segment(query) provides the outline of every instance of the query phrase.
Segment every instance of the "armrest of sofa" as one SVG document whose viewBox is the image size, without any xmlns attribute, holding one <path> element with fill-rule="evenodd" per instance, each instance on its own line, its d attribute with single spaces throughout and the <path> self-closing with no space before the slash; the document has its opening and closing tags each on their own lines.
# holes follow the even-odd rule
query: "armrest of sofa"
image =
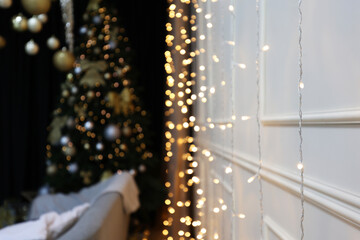
<svg viewBox="0 0 360 240">
<path fill-rule="evenodd" d="M 129 219 L 129 215 L 125 213 L 124 209 L 122 196 L 118 193 L 113 192 L 104 194 L 96 200 L 96 201 L 81 217 L 74 226 L 58 238 L 58 240 L 126 240 L 128 231 Z"/>
</svg>

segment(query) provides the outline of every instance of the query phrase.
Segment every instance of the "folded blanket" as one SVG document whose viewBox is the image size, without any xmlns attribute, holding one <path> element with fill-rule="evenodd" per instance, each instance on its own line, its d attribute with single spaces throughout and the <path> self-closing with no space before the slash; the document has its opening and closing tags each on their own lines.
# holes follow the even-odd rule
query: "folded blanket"
<svg viewBox="0 0 360 240">
<path fill-rule="evenodd" d="M 38 220 L 30 221 L 13 225 L 0 230 L 0 239 L 7 240 L 51 240 L 55 239 L 70 228 L 87 209 L 89 208 L 90 204 L 86 203 L 72 209 L 72 210 L 59 214 L 55 212 L 49 212 L 42 215 L 40 217 Z"/>
<path fill-rule="evenodd" d="M 92 204 L 102 195 L 110 192 L 114 192 L 118 193 L 122 196 L 124 204 L 124 211 L 129 214 L 135 211 L 139 208 L 140 204 L 138 199 L 139 191 L 133 176 L 125 171 L 115 175 L 107 180 L 96 184 L 90 187 L 84 189 L 77 193 L 63 194 L 55 194 L 39 196 L 33 202 L 30 212 L 29 219 L 36 219 L 40 217 L 40 215 L 50 211 L 54 211 L 58 213 L 61 213 L 69 210 L 76 206 L 86 203 Z"/>
</svg>

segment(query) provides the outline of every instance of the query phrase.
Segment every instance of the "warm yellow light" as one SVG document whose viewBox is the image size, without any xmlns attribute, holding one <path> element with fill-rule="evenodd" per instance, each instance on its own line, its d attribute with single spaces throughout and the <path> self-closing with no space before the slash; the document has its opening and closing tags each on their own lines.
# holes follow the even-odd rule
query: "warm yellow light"
<svg viewBox="0 0 360 240">
<path fill-rule="evenodd" d="M 264 52 L 269 50 L 270 49 L 269 45 L 265 45 L 262 47 L 262 51 L 264 51 Z"/>
<path fill-rule="evenodd" d="M 301 170 L 305 167 L 304 166 L 300 161 L 297 165 L 297 167 L 300 171 Z"/>
<path fill-rule="evenodd" d="M 232 173 L 232 168 L 230 167 L 226 167 L 225 169 L 225 173 L 228 174 Z"/>
<path fill-rule="evenodd" d="M 302 90 L 304 88 L 304 84 L 305 83 L 301 82 L 300 81 L 299 86 Z"/>
</svg>

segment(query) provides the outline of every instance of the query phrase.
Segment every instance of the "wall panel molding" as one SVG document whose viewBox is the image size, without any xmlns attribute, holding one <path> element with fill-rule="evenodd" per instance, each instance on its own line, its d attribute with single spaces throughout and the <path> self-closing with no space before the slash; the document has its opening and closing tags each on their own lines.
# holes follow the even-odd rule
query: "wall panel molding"
<svg viewBox="0 0 360 240">
<path fill-rule="evenodd" d="M 353 193 L 346 192 L 332 186 L 321 183 L 305 177 L 305 188 L 304 192 L 306 201 L 313 204 L 336 217 L 360 229 L 360 197 Z M 300 177 L 288 170 L 276 168 L 276 167 L 267 165 L 265 159 L 261 174 L 262 178 L 268 182 L 273 184 L 288 192 L 300 197 Z M 206 147 L 208 149 L 212 149 L 212 153 L 236 165 L 253 173 L 256 173 L 258 169 L 258 165 L 257 158 L 244 153 L 234 152 L 234 155 L 232 155 L 231 149 L 208 142 L 202 139 L 197 139 L 199 147 Z"/>
<path fill-rule="evenodd" d="M 264 223 L 263 228 L 264 236 L 264 240 L 270 240 L 269 237 L 269 231 L 273 232 L 280 240 L 295 240 L 295 238 L 294 238 L 287 232 L 277 223 L 271 218 L 267 215 L 265 216 L 264 217 Z"/>
<path fill-rule="evenodd" d="M 306 111 L 303 115 L 303 125 L 334 125 L 340 124 L 344 125 L 349 124 L 360 124 L 360 108 L 353 108 L 351 109 L 341 109 L 337 110 L 316 112 L 306 113 Z M 261 120 L 264 125 L 298 125 L 299 119 L 299 114 L 290 114 L 280 115 L 282 114 L 274 115 L 269 115 L 263 114 Z"/>
</svg>

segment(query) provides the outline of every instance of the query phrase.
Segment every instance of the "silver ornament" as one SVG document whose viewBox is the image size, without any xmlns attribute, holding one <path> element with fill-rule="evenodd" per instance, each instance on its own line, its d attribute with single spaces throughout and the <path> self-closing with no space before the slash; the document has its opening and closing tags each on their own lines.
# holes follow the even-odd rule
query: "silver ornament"
<svg viewBox="0 0 360 240">
<path fill-rule="evenodd" d="M 138 171 L 142 173 L 146 171 L 146 166 L 142 164 L 141 164 L 138 169 L 140 170 Z"/>
<path fill-rule="evenodd" d="M 42 24 L 40 20 L 35 16 L 31 17 L 27 22 L 29 31 L 35 33 L 36 33 L 40 32 L 42 28 Z"/>
<path fill-rule="evenodd" d="M 78 92 L 78 88 L 75 86 L 74 85 L 71 89 L 71 91 L 74 95 L 75 94 Z"/>
<path fill-rule="evenodd" d="M 30 40 L 30 41 L 26 43 L 25 48 L 26 53 L 30 55 L 36 55 L 38 53 L 39 49 L 39 47 L 37 43 L 35 42 L 33 41 L 35 40 Z"/>
<path fill-rule="evenodd" d="M 87 32 L 87 28 L 84 26 L 82 27 L 81 27 L 79 31 L 80 33 L 81 34 L 85 34 Z"/>
<path fill-rule="evenodd" d="M 68 165 L 67 169 L 71 174 L 72 172 L 72 174 L 77 172 L 78 171 L 78 167 L 77 163 L 72 163 Z"/>
<path fill-rule="evenodd" d="M 88 122 L 85 122 L 84 126 L 87 131 L 88 129 L 88 131 L 93 129 L 94 125 L 94 123 L 90 121 L 86 121 Z"/>
<path fill-rule="evenodd" d="M 58 49 L 60 47 L 60 43 L 59 39 L 54 36 L 51 36 L 47 41 L 47 45 L 49 49 L 54 50 Z"/>
<path fill-rule="evenodd" d="M 102 151 L 104 148 L 104 144 L 102 142 L 98 142 L 96 145 L 96 149 L 99 151 Z"/>
<path fill-rule="evenodd" d="M 37 15 L 37 17 L 41 22 L 42 23 L 46 23 L 48 19 L 47 15 L 45 13 Z"/>
<path fill-rule="evenodd" d="M 70 141 L 70 138 L 67 136 L 62 136 L 60 139 L 60 144 L 63 146 L 67 145 Z"/>
<path fill-rule="evenodd" d="M 77 74 L 80 74 L 82 71 L 81 67 L 75 67 L 74 71 L 76 75 Z"/>
<path fill-rule="evenodd" d="M 118 126 L 114 124 L 108 124 L 110 125 L 106 126 L 104 133 L 105 139 L 109 141 L 113 141 L 119 138 L 121 134 L 120 130 Z"/>
<path fill-rule="evenodd" d="M 75 124 L 74 118 L 73 117 L 69 117 L 67 121 L 66 122 L 66 126 L 71 129 L 74 128 Z"/>
</svg>

